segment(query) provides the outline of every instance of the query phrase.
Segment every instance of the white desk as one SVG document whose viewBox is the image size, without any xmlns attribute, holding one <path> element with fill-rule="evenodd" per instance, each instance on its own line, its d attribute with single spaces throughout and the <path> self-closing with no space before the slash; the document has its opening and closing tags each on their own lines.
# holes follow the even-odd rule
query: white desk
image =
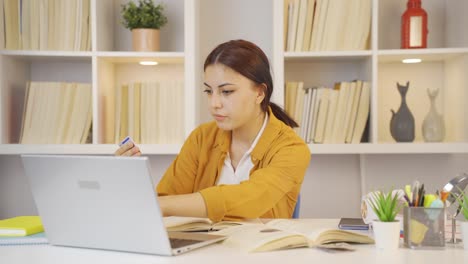
<svg viewBox="0 0 468 264">
<path fill-rule="evenodd" d="M 464 250 L 461 244 L 454 246 L 447 245 L 444 250 L 414 250 L 401 247 L 396 251 L 388 252 L 377 250 L 374 245 L 356 245 L 357 250 L 352 252 L 329 252 L 313 248 L 308 248 L 260 253 L 247 253 L 218 244 L 199 249 L 174 257 L 167 257 L 120 252 L 41 245 L 27 246 L 6 246 L 0 247 L 0 264 L 31 264 L 60 264 L 64 263 L 73 264 L 96 263 L 104 264 L 108 263 L 117 264 L 130 263 L 134 264 L 173 263 L 227 264 L 232 263 L 238 264 L 255 263 L 349 263 L 363 264 L 386 263 L 392 264 L 399 263 L 447 264 L 458 263 L 468 263 L 468 250 Z M 336 226 L 337 220 L 328 220 L 328 223 Z M 318 220 L 306 219 L 313 222 Z"/>
</svg>

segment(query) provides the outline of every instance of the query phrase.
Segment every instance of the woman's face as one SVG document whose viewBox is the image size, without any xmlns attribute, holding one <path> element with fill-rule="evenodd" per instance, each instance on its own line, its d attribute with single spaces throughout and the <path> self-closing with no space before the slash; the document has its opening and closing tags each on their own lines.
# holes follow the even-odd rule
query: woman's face
<svg viewBox="0 0 468 264">
<path fill-rule="evenodd" d="M 241 128 L 256 120 L 255 119 L 261 112 L 260 104 L 264 98 L 263 86 L 257 85 L 247 78 L 228 67 L 222 64 L 213 64 L 206 68 L 204 76 L 204 91 L 208 98 L 208 107 L 211 114 L 217 123 L 218 127 L 224 130 L 233 130 Z"/>
</svg>

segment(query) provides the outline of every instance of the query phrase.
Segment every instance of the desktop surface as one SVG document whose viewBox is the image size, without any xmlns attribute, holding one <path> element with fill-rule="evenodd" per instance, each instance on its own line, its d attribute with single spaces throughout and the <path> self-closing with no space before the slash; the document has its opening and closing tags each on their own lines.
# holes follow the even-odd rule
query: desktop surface
<svg viewBox="0 0 468 264">
<path fill-rule="evenodd" d="M 7 263 L 24 264 L 28 263 L 43 264 L 57 264 L 65 263 L 72 264 L 99 263 L 103 264 L 110 263 L 114 264 L 133 263 L 149 264 L 156 263 L 190 263 L 219 264 L 221 260 L 223 264 L 256 263 L 346 263 L 364 264 L 385 263 L 393 264 L 400 263 L 420 263 L 429 264 L 452 263 L 468 263 L 468 250 L 464 250 L 462 244 L 452 245 L 447 244 L 446 248 L 439 250 L 429 250 L 425 249 L 417 250 L 405 248 L 402 244 L 397 251 L 385 251 L 377 250 L 374 245 L 356 245 L 356 250 L 351 252 L 341 252 L 327 251 L 315 248 L 305 248 L 258 253 L 252 253 L 242 252 L 237 249 L 224 246 L 220 244 L 216 244 L 202 248 L 174 257 L 170 257 L 89 249 L 74 248 L 44 245 L 18 246 L 6 246 L 0 247 L 0 263 Z M 339 219 L 328 220 L 308 219 L 301 219 L 298 221 L 306 221 L 312 224 L 327 222 L 329 226 L 337 226 Z"/>
</svg>

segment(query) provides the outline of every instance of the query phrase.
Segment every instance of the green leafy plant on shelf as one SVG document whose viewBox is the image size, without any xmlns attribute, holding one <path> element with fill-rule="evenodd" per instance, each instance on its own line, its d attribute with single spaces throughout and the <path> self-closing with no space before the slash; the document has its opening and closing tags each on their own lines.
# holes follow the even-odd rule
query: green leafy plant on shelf
<svg viewBox="0 0 468 264">
<path fill-rule="evenodd" d="M 457 195 L 453 195 L 451 194 L 456 200 L 461 211 L 464 217 L 464 219 L 468 221 L 468 194 L 464 192 L 464 190 L 459 189 L 460 193 Z"/>
<path fill-rule="evenodd" d="M 370 198 L 368 198 L 369 203 L 373 211 L 374 211 L 381 222 L 394 222 L 396 216 L 401 209 L 403 205 L 400 201 L 398 191 L 390 190 L 387 194 L 381 191 L 373 193 Z"/>
<path fill-rule="evenodd" d="M 130 30 L 144 28 L 155 29 L 159 29 L 165 25 L 168 21 L 167 17 L 163 13 L 165 7 L 161 4 L 156 5 L 150 0 L 139 0 L 137 5 L 132 1 L 131 1 L 121 6 L 122 7 L 121 11 L 123 20 L 122 23 L 124 27 L 130 29 Z"/>
</svg>

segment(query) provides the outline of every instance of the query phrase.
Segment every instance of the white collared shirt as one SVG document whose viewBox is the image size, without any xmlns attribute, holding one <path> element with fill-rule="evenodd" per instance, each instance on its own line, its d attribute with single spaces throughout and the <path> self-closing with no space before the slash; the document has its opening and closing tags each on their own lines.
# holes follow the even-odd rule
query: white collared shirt
<svg viewBox="0 0 468 264">
<path fill-rule="evenodd" d="M 218 180 L 217 185 L 226 184 L 238 184 L 243 181 L 248 180 L 250 175 L 250 172 L 254 165 L 251 160 L 251 153 L 255 147 L 261 136 L 265 128 L 268 121 L 268 114 L 266 114 L 263 124 L 261 128 L 253 142 L 251 146 L 244 154 L 238 164 L 235 171 L 233 167 L 230 158 L 229 151 L 224 161 L 224 164 L 222 169 L 220 178 Z"/>
</svg>

